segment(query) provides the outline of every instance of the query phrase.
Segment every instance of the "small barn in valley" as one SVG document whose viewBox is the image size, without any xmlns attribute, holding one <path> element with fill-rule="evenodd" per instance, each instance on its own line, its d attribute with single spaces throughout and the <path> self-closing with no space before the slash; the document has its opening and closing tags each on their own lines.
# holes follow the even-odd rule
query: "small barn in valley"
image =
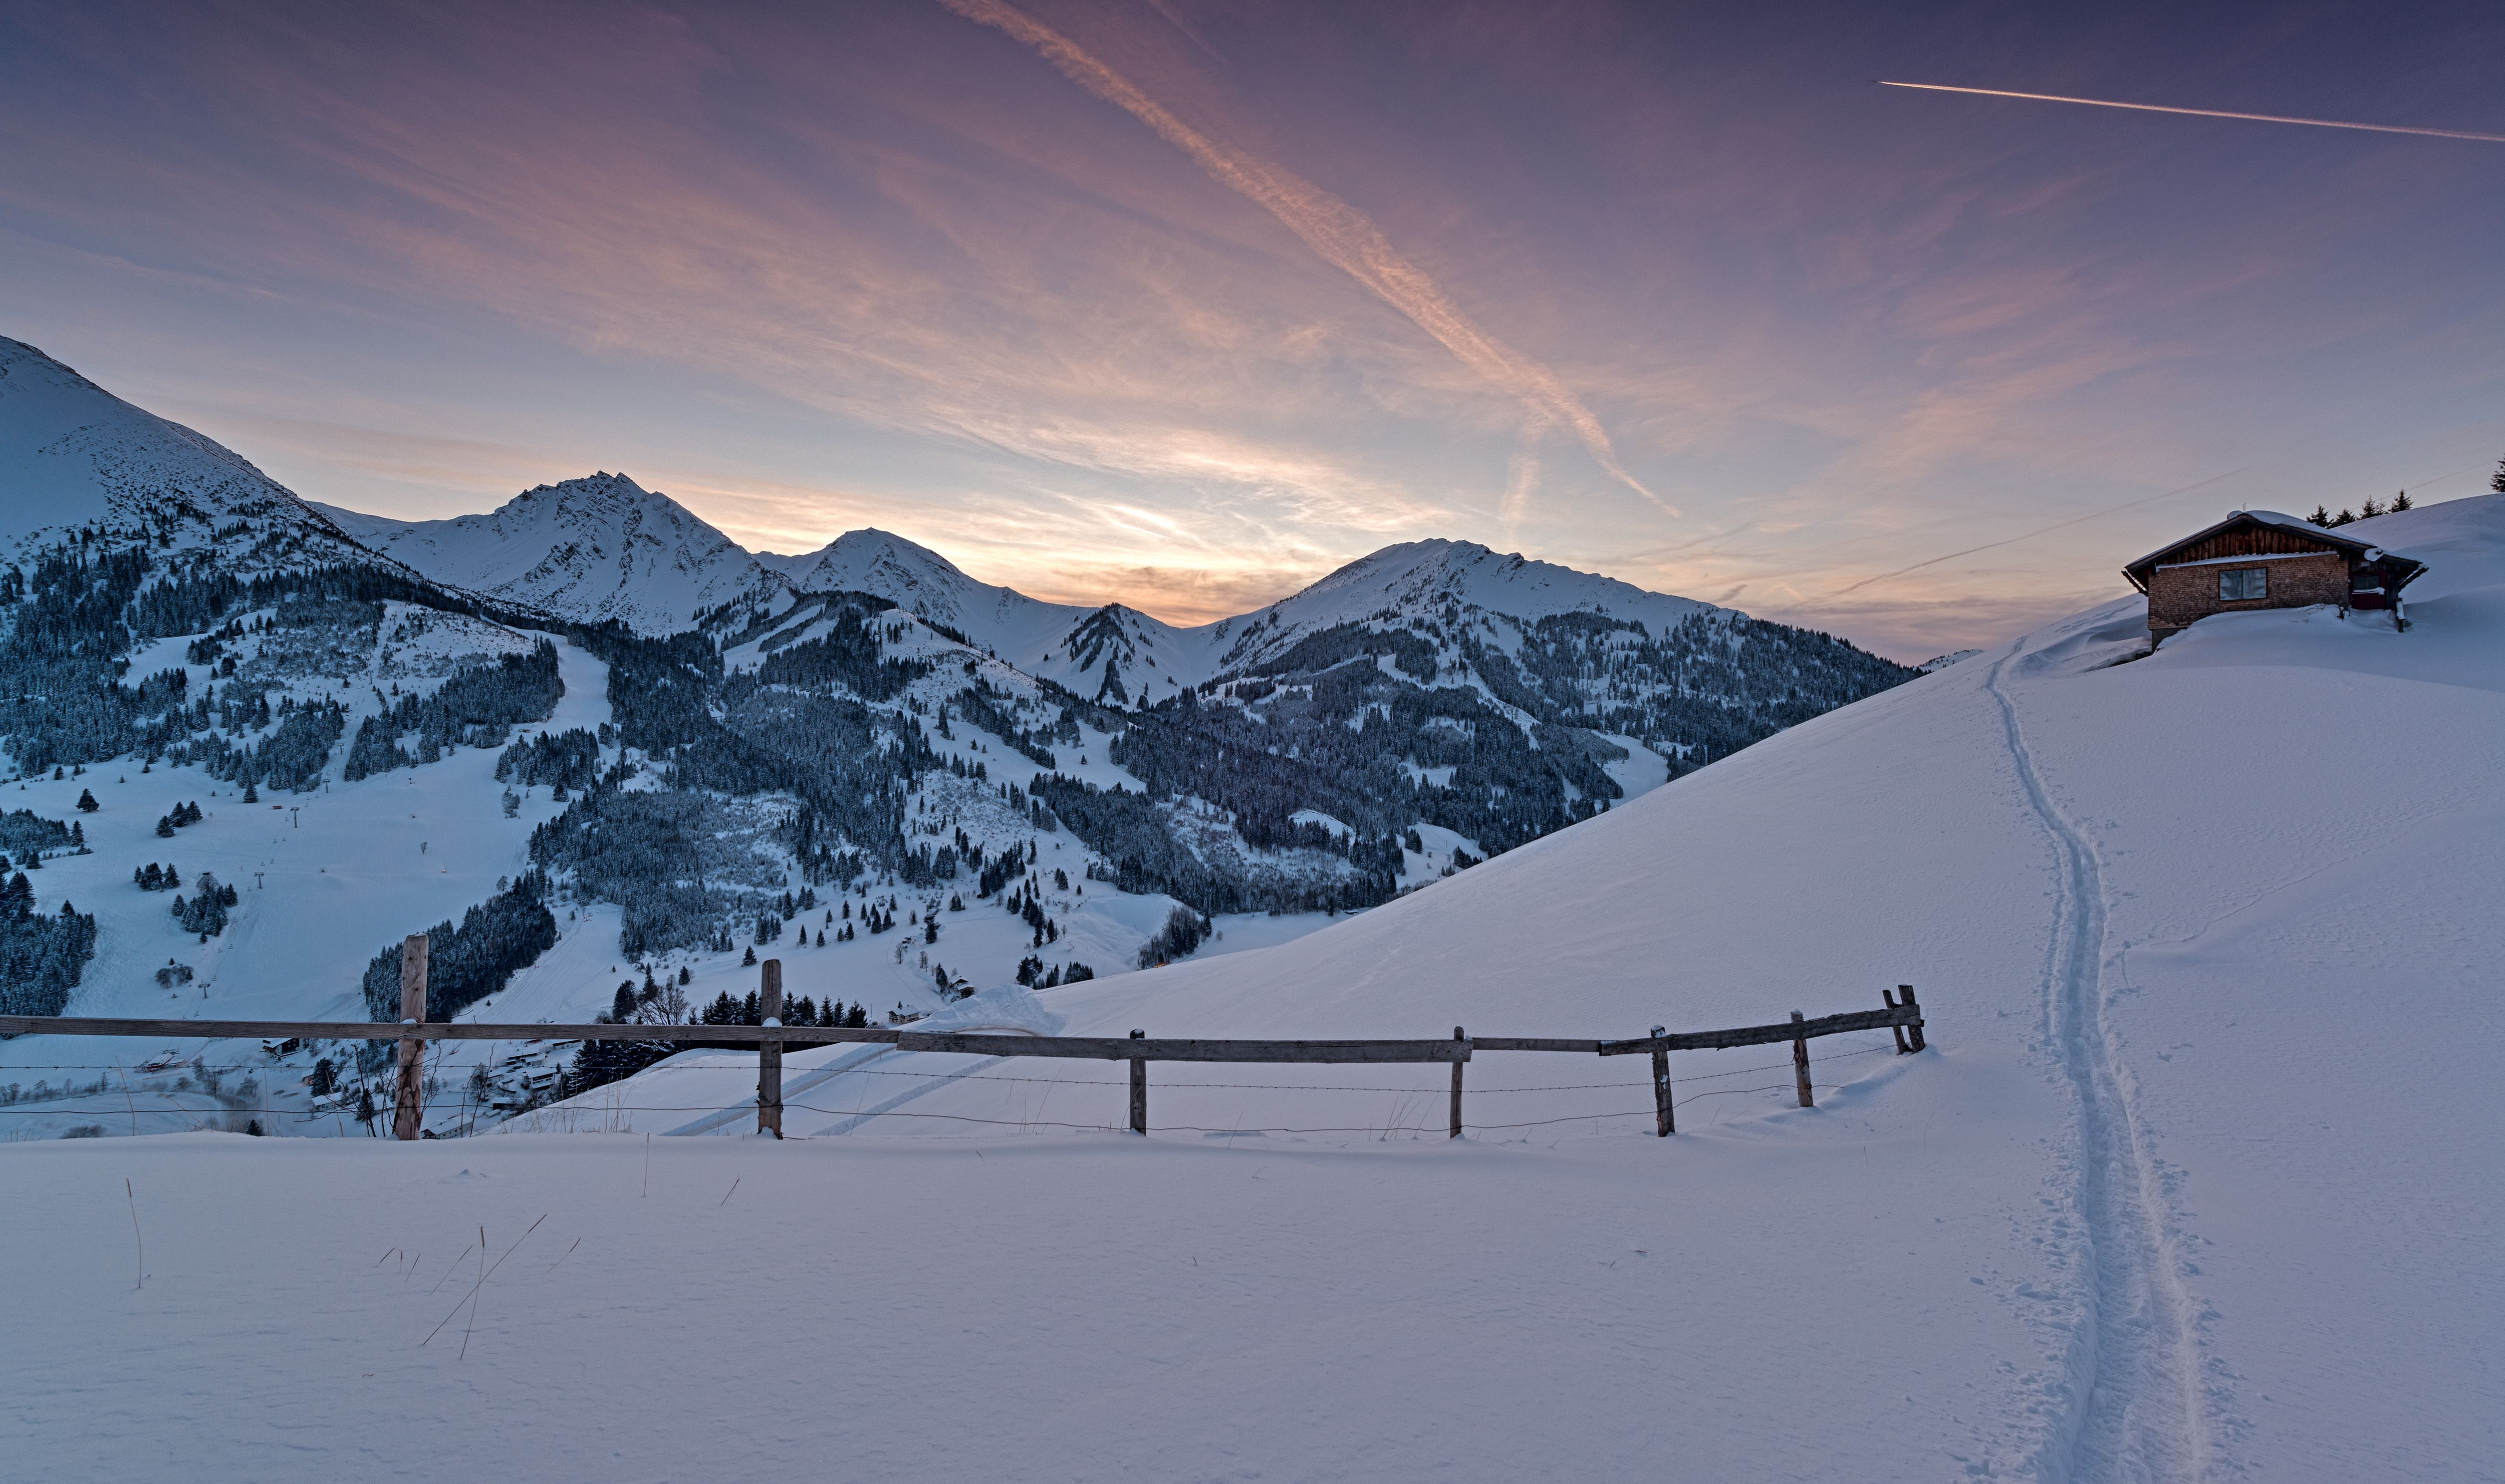
<svg viewBox="0 0 2505 1484">
<path fill-rule="evenodd" d="M 2332 604 L 2342 609 L 2391 609 L 2400 618 L 2400 590 L 2425 570 L 2423 562 L 2289 515 L 2267 511 L 2238 511 L 2218 523 L 2140 558 L 2124 569 L 2124 574 L 2147 599 L 2152 647 L 2208 614 L 2253 609 Z"/>
</svg>

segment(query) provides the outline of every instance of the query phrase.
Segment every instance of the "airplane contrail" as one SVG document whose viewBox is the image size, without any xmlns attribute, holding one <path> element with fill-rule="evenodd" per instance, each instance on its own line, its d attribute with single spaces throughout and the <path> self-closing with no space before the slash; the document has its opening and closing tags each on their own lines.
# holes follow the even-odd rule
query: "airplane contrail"
<svg viewBox="0 0 2505 1484">
<path fill-rule="evenodd" d="M 2055 102 L 2137 111 L 2258 121 L 2265 121 L 2367 131 L 2428 136 L 2473 141 L 2505 143 L 2505 135 L 2412 126 L 2389 125 L 2308 118 L 2176 107 L 2006 90 L 1897 82 L 1878 80 L 1878 86 L 1913 89 Z"/>
<path fill-rule="evenodd" d="M 1343 270 L 1423 329 L 1465 364 L 1523 402 L 1528 416 L 1527 438 L 1559 424 L 1573 430 L 1601 468 L 1672 516 L 1681 513 L 1635 478 L 1623 466 L 1600 421 L 1551 370 L 1509 347 L 1470 321 L 1425 272 L 1398 253 L 1382 230 L 1361 211 L 1286 170 L 1223 145 L 1192 128 L 1139 87 L 1060 33 L 998 0 L 940 0 L 948 9 L 1028 45 L 1078 86 L 1126 111 L 1195 161 L 1214 179 L 1264 208 L 1325 260 Z"/>
<path fill-rule="evenodd" d="M 2200 490 L 2246 472 L 2244 467 L 2193 484 L 2127 501 L 2039 528 L 2022 535 L 1967 548 L 1856 581 L 1815 603 L 1802 605 L 1807 609 L 1829 604 L 1860 588 L 1898 577 L 1946 562 L 2031 539 L 2037 536 L 2118 512 Z"/>
</svg>

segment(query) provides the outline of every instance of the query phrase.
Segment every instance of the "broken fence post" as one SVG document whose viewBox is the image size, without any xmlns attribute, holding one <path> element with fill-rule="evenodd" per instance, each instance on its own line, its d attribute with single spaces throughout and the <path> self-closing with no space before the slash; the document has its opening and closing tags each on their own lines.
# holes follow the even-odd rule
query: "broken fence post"
<svg viewBox="0 0 2505 1484">
<path fill-rule="evenodd" d="M 423 1120 L 423 1042 L 412 1034 L 399 1038 L 394 1126 L 396 1140 L 412 1141 L 421 1138 Z M 401 953 L 402 1021 L 406 1024 L 424 1022 L 427 1012 L 429 936 L 423 933 L 406 936 Z"/>
<path fill-rule="evenodd" d="M 1919 1053 L 1926 1049 L 1926 1042 L 1922 1018 L 1919 1014 L 1904 1029 L 1911 1052 Z M 1898 988 L 1898 1003 L 1905 1007 L 1920 1009 L 1912 984 L 1899 984 Z"/>
<path fill-rule="evenodd" d="M 1899 1022 L 1889 1026 L 1893 1036 L 1897 1054 L 1908 1054 L 1910 1051 L 1903 1025 Z M 1899 1008 L 1893 992 L 1883 988 L 1883 1003 L 1889 1009 Z"/>
<path fill-rule="evenodd" d="M 758 1132 L 782 1139 L 782 1042 L 769 1040 L 759 1044 L 758 1102 Z M 779 958 L 767 958 L 760 965 L 759 1010 L 762 1022 L 770 1026 L 779 1026 L 783 1010 L 782 965 Z"/>
<path fill-rule="evenodd" d="M 1666 1137 L 1675 1132 L 1675 1121 L 1667 1048 L 1653 1050 L 1651 1054 L 1658 1136 Z M 1666 1027 L 1657 1025 L 1651 1028 L 1651 1036 L 1658 1041 L 1666 1035 Z"/>
<path fill-rule="evenodd" d="M 1457 1059 L 1452 1063 L 1449 1126 L 1449 1137 L 1455 1139 L 1462 1137 L 1463 1122 L 1464 1063 Z M 1459 1042 L 1466 1039 L 1464 1027 L 1456 1025 L 1453 1038 Z"/>
<path fill-rule="evenodd" d="M 1810 1072 L 1810 1059 L 1807 1037 L 1803 1036 L 1793 1039 L 1793 1057 L 1799 1107 L 1810 1108 L 1815 1106 Z M 1797 1010 L 1791 1013 L 1791 1020 L 1798 1023 L 1804 1019 L 1802 1013 Z"/>
<path fill-rule="evenodd" d="M 1132 1131 L 1145 1136 L 1147 1130 L 1147 1063 L 1145 1059 L 1135 1058 L 1130 1061 L 1130 1124 Z M 1144 1040 L 1144 1030 L 1134 1029 L 1129 1035 L 1132 1040 Z"/>
</svg>

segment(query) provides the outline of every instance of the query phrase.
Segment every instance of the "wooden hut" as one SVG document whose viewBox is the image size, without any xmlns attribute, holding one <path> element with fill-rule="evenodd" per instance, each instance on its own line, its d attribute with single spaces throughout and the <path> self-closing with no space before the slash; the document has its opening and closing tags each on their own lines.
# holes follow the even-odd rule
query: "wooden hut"
<svg viewBox="0 0 2505 1484">
<path fill-rule="evenodd" d="M 2349 609 L 2391 609 L 2400 621 L 2400 590 L 2426 570 L 2423 562 L 2288 515 L 2267 511 L 2238 511 L 2214 525 L 2140 558 L 2124 568 L 2124 574 L 2147 599 L 2152 647 L 2208 614 L 2255 609 L 2335 604 L 2345 617 Z"/>
</svg>

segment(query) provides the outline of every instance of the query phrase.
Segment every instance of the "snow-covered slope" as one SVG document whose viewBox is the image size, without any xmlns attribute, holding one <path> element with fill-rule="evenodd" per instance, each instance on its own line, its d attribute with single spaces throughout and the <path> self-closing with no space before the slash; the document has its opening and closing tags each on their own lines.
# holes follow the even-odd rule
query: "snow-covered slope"
<svg viewBox="0 0 2505 1484">
<path fill-rule="evenodd" d="M 928 621 L 965 636 L 968 640 L 1026 673 L 1088 697 L 1112 701 L 1116 685 L 1129 706 L 1158 701 L 1210 676 L 1219 625 L 1184 630 L 1116 603 L 1094 608 L 1041 602 L 1007 587 L 979 583 L 933 550 L 891 534 L 868 529 L 847 533 L 817 552 L 796 556 L 760 555 L 759 562 L 784 574 L 802 592 L 860 591 L 885 597 Z"/>
<path fill-rule="evenodd" d="M 785 595 L 789 585 L 726 536 L 662 494 L 647 491 L 626 475 L 604 472 L 527 490 L 492 512 L 435 521 L 404 522 L 321 505 L 327 515 L 368 546 L 405 563 L 434 581 L 493 596 L 583 622 L 618 620 L 641 632 L 662 634 L 692 628 L 697 613 L 727 604 L 765 604 Z"/>
<path fill-rule="evenodd" d="M 1463 541 L 1436 539 L 1394 545 L 1353 562 L 1270 607 L 1203 629 L 1217 667 L 1238 669 L 1283 653 L 1308 636 L 1345 624 L 1457 626 L 1463 614 L 1474 609 L 1530 622 L 1570 613 L 1589 613 L 1641 622 L 1654 635 L 1666 632 L 1688 616 L 1715 611 L 1709 604 L 1651 592 L 1612 579 Z"/>
<path fill-rule="evenodd" d="M 30 345 L 0 336 L 0 554 L 12 562 L 84 533 L 114 543 L 144 538 L 160 557 L 213 555 L 227 571 L 239 575 L 278 566 L 326 564 L 363 556 L 331 522 L 236 454 L 194 431 L 123 401 Z"/>
<path fill-rule="evenodd" d="M 758 561 L 788 577 L 795 589 L 805 592 L 858 591 L 885 597 L 927 620 L 951 627 L 981 643 L 1001 647 L 1013 658 L 1012 638 L 1054 633 L 1089 611 L 1081 607 L 1041 603 L 1007 588 L 982 583 L 967 575 L 939 553 L 891 534 L 866 528 L 847 533 L 815 552 L 793 556 L 759 553 Z"/>
<path fill-rule="evenodd" d="M 42 1220 L 0 1221 L 0 1454 L 34 1477 L 127 1473 L 185 1447 L 269 1479 L 334 1479 L 380 1457 L 573 1478 L 837 1469 L 868 1478 L 1625 1478 L 2103 1481 L 2479 1479 L 2495 1473 L 2492 1337 L 2505 1304 L 2491 1235 L 2505 1216 L 2493 1054 L 2505 1025 L 2491 968 L 2505 950 L 2505 500 L 2482 499 L 2384 518 L 2372 535 L 2431 563 L 2401 634 L 2383 616 L 2285 609 L 2208 618 L 2148 659 L 2138 600 L 2122 600 L 1791 730 L 1610 811 L 1295 943 L 1046 992 L 1037 1010 L 1076 1034 L 1606 1035 L 1758 1021 L 1875 1004 L 1883 985 L 1918 984 L 1933 1050 L 1898 1058 L 1884 1035 L 1820 1042 L 1817 1108 L 1794 1108 L 1782 1048 L 1674 1055 L 1680 1135 L 1655 1140 L 1642 1059 L 1483 1052 L 1465 1067 L 1467 1139 L 1443 1139 L 1443 1068 L 1150 1067 L 1148 1139 L 1116 1133 L 1128 1098 L 1121 1068 L 856 1050 L 787 1056 L 788 1142 L 600 1135 L 743 1128 L 754 1057 L 691 1053 L 537 1120 L 546 1132 L 408 1146 L 202 1135 L 0 1147 L 0 1191 Z M 620 1388 L 666 1389 L 674 1424 L 617 1439 Z"/>
<path fill-rule="evenodd" d="M 1765 1438 L 1816 1439 L 1782 1473 L 1852 1478 L 2475 1478 L 2496 1455 L 2485 1359 L 2505 1290 L 2482 1244 L 2505 1214 L 2492 1054 L 2505 1021 L 2488 971 L 2505 949 L 2505 498 L 2385 516 L 2365 534 L 2429 562 L 2402 634 L 2385 614 L 2283 609 L 2210 617 L 2147 659 L 2141 600 L 2125 599 L 1813 722 L 1444 883 L 1286 946 L 1046 993 L 1073 1034 L 1272 1035 L 1634 1035 L 1873 1006 L 1883 985 L 1918 984 L 1937 1052 L 1900 1060 L 1880 1037 L 1821 1044 L 1819 1109 L 1795 1109 L 1780 1053 L 1684 1053 L 1672 1059 L 1686 1135 L 1656 1146 L 1641 1067 L 1496 1053 L 1472 1062 L 1468 1118 L 1483 1142 L 1590 1138 L 1573 1236 L 1514 1208 L 1543 1161 L 1471 1162 L 1446 1198 L 1482 1260 L 1452 1271 L 1449 1296 L 1480 1322 L 1387 1316 L 1402 1364 L 1431 1371 L 1436 1457 L 1476 1477 L 1515 1476 L 1558 1445 L 1560 1415 L 1639 1416 L 1662 1395 L 1711 1399 L 1680 1414 L 1679 1457 L 1703 1477 L 1763 1474 Z M 1365 1129 L 1436 1128 L 1439 1074 L 1156 1067 L 1150 1120 L 1178 1146 L 1217 1130 L 1242 1176 L 1282 1178 L 1268 1246 L 1310 1239 L 1373 1197 L 1331 1195 L 1313 1151 Z M 855 1050 L 794 1058 L 813 1083 L 795 1132 L 845 1137 L 1119 1123 L 1118 1077 L 1047 1091 L 1010 1078 L 1086 1075 Z M 1350 1377 L 1330 1366 L 1178 1392 L 1125 1362 L 1118 1380 L 1152 1387 L 1159 1435 L 1213 1424 L 1251 1389 L 1352 1456 L 1410 1434 L 1388 1416 L 1340 1408 Z M 632 1109 L 739 1103 L 748 1063 L 679 1064 L 602 1094 L 621 1124 L 678 1127 L 690 1116 Z M 1230 1308 L 1230 1350 L 1303 1355 L 1333 1331 L 1315 1309 Z M 1558 1266 L 1590 1272 L 1611 1296 L 1577 1340 L 1517 1313 L 1523 1293 L 1555 1296 Z M 1590 1428 L 1572 1433 L 1582 1470 L 1616 1477 L 1643 1467 L 1659 1439 Z M 1223 1283 L 1249 1294 L 1307 1293 L 1273 1262 L 1212 1231 Z M 1406 1260 L 1329 1243 L 1313 1257 L 1359 1293 Z M 1476 1338 L 1496 1357 L 1555 1343 L 1547 1363 L 1468 1366 L 1425 1359 Z M 878 1347 L 894 1363 L 936 1363 L 937 1345 L 892 1333 Z M 1067 1177 L 1101 1200 L 1135 1178 L 1103 1163 Z M 991 1279 L 954 1271 L 955 1292 L 980 1309 Z"/>
</svg>

